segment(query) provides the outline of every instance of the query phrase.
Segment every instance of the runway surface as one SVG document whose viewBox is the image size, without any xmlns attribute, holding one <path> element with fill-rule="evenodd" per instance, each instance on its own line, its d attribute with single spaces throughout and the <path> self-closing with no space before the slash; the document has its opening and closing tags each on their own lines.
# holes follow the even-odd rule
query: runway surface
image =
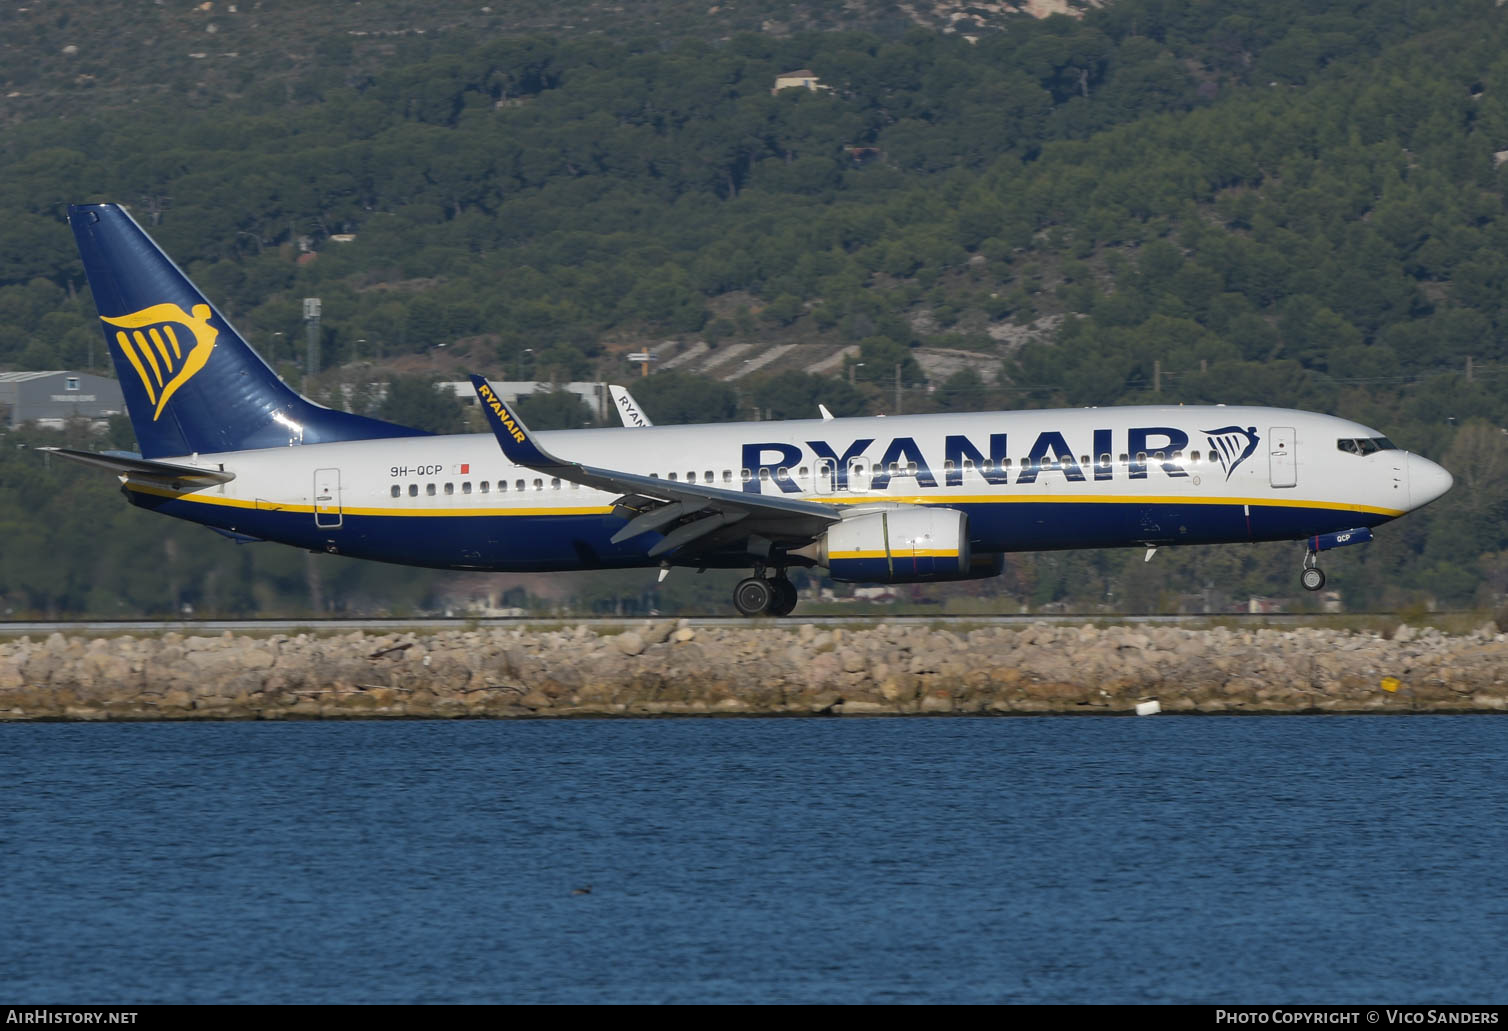
<svg viewBox="0 0 1508 1031">
<path fill-rule="evenodd" d="M 641 626 L 645 623 L 672 618 L 694 627 L 744 627 L 793 628 L 805 623 L 829 627 L 888 625 L 937 626 L 1027 626 L 1040 623 L 1057 625 L 1106 624 L 1152 624 L 1194 627 L 1215 625 L 1292 626 L 1387 619 L 1389 614 L 1277 614 L 1121 615 L 1100 613 L 998 615 L 795 615 L 779 619 L 768 618 L 651 616 L 596 618 L 537 616 L 466 618 L 409 618 L 126 620 L 0 622 L 0 637 L 60 633 L 158 633 L 174 631 L 186 634 L 264 632 L 274 633 L 403 632 L 424 632 L 489 628 L 550 629 L 581 626 L 606 629 Z M 1434 618 L 1450 614 L 1432 613 Z"/>
</svg>

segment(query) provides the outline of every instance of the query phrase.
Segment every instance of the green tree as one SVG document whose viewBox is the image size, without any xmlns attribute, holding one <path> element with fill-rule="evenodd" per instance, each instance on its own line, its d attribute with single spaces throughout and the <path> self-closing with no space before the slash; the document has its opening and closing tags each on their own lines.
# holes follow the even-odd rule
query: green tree
<svg viewBox="0 0 1508 1031">
<path fill-rule="evenodd" d="M 376 412 L 380 418 L 402 425 L 437 433 L 457 433 L 463 430 L 465 423 L 464 412 L 459 400 L 449 388 L 421 377 L 395 376 L 389 379 L 387 393 Z"/>
</svg>

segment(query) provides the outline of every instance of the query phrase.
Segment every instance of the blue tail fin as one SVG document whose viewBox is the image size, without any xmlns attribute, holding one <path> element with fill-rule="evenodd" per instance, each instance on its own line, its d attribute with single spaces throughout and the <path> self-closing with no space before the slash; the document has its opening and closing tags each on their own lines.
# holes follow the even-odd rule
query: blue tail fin
<svg viewBox="0 0 1508 1031">
<path fill-rule="evenodd" d="M 425 435 L 423 431 L 329 409 L 308 400 L 287 387 L 185 275 L 122 208 L 113 204 L 70 206 L 69 217 L 142 455 L 151 458 L 353 440 Z"/>
</svg>

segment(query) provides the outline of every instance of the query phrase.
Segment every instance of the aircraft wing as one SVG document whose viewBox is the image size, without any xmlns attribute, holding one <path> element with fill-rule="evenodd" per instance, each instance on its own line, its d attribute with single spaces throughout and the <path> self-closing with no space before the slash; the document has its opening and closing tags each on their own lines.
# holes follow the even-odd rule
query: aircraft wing
<svg viewBox="0 0 1508 1031">
<path fill-rule="evenodd" d="M 168 486 L 175 490 L 199 489 L 231 481 L 236 474 L 219 470 L 177 465 L 123 454 L 105 454 L 55 447 L 42 447 L 35 449 L 84 464 L 106 469 L 118 475 L 126 476 L 134 480 L 152 482 Z"/>
<path fill-rule="evenodd" d="M 514 463 L 566 481 L 617 494 L 616 510 L 629 521 L 612 539 L 614 544 L 651 531 L 659 531 L 665 536 L 647 552 L 651 558 L 679 549 L 690 555 L 757 537 L 770 541 L 806 544 L 842 518 L 836 507 L 805 500 L 759 494 L 587 466 L 556 457 L 536 444 L 531 432 L 502 401 L 482 376 L 471 376 L 483 411 L 505 455 Z"/>
</svg>

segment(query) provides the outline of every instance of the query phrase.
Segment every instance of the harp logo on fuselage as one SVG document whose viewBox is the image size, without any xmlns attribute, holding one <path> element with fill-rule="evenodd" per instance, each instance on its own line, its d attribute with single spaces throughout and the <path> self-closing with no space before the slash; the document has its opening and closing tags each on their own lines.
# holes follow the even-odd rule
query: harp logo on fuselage
<svg viewBox="0 0 1508 1031">
<path fill-rule="evenodd" d="M 1254 453 L 1259 442 L 1255 427 L 1242 428 L 1235 425 L 1206 431 L 1210 454 L 1217 459 L 1227 475 L 1227 482 L 1238 466 Z"/>
<path fill-rule="evenodd" d="M 150 402 L 154 405 L 153 422 L 157 421 L 170 398 L 205 366 L 219 333 L 210 323 L 211 310 L 207 304 L 196 304 L 188 314 L 178 304 L 164 303 L 121 316 L 101 316 L 102 321 L 117 328 L 114 341 L 139 378 Z"/>
</svg>

